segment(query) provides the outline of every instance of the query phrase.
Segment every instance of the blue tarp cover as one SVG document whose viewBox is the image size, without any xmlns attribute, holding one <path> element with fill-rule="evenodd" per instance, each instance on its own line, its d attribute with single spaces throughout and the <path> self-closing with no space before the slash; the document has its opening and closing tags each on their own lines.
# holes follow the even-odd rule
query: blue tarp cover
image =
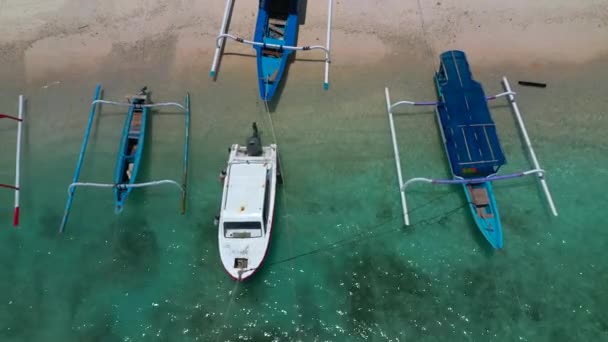
<svg viewBox="0 0 608 342">
<path fill-rule="evenodd" d="M 461 51 L 449 51 L 441 54 L 441 64 L 436 76 L 437 88 L 441 103 L 437 106 L 438 114 L 444 137 L 446 149 L 453 174 L 465 178 L 486 176 L 496 172 L 498 168 L 506 162 L 487 103 L 486 96 L 480 84 L 473 79 L 465 54 Z"/>
</svg>

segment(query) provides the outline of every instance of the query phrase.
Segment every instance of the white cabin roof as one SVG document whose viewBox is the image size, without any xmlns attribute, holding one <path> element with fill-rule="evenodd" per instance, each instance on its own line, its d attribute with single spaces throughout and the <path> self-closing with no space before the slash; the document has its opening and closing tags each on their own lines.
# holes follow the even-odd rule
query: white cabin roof
<svg viewBox="0 0 608 342">
<path fill-rule="evenodd" d="M 267 165 L 263 163 L 237 163 L 231 164 L 227 173 L 226 182 L 227 180 L 226 198 L 223 215 L 224 221 L 244 219 L 246 217 L 250 219 L 254 218 L 261 219 L 264 205 L 267 174 Z"/>
</svg>

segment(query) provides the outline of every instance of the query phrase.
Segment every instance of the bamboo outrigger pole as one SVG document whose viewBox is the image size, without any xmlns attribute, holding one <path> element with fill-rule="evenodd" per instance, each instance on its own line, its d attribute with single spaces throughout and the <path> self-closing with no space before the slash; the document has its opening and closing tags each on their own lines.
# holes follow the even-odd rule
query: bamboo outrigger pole
<svg viewBox="0 0 608 342">
<path fill-rule="evenodd" d="M 216 47 L 213 60 L 212 65 L 210 72 L 210 78 L 216 78 L 217 68 L 219 64 L 220 56 L 225 44 L 225 38 L 222 38 L 218 45 L 216 43 Z M 230 16 L 230 13 L 233 7 L 234 0 L 227 0 L 219 34 L 218 37 L 219 37 L 227 33 L 228 20 Z"/>
<path fill-rule="evenodd" d="M 96 87 L 93 104 L 92 102 L 91 106 L 87 126 L 84 137 L 83 144 L 82 144 L 76 169 L 73 178 L 72 183 L 78 183 L 80 173 L 87 147 L 90 134 L 92 127 L 97 106 L 97 102 L 99 99 L 101 92 L 101 84 L 98 84 Z M 75 192 L 75 188 L 70 188 L 68 194 L 68 198 L 59 231 L 60 233 L 64 232 L 71 208 Z"/>
<path fill-rule="evenodd" d="M 0 184 L 0 188 L 5 188 L 14 190 L 14 207 L 13 226 L 18 228 L 20 219 L 20 172 L 21 152 L 24 106 L 24 96 L 19 94 L 18 111 L 18 115 L 17 117 L 5 114 L 0 114 L 0 119 L 4 118 L 16 121 L 18 125 L 18 129 L 16 147 L 15 177 L 15 181 L 13 185 L 9 184 Z"/>
<path fill-rule="evenodd" d="M 389 119 L 389 124 L 391 132 L 392 142 L 395 161 L 398 178 L 399 186 L 398 188 L 400 193 L 404 223 L 407 226 L 409 226 L 409 218 L 406 201 L 405 194 L 402 188 L 404 184 L 402 174 L 400 156 L 396 137 L 396 133 L 395 129 L 392 110 L 395 105 L 391 105 L 389 90 L 388 88 L 385 88 L 385 95 L 386 99 L 387 111 Z"/>
<path fill-rule="evenodd" d="M 503 76 L 502 82 L 506 92 L 509 93 L 508 98 L 509 103 L 516 117 L 519 129 L 523 137 L 531 159 L 534 167 L 534 169 L 541 169 L 536 155 L 534 151 L 522 117 L 515 99 L 514 93 L 512 91 L 509 83 L 506 77 Z M 542 172 L 537 174 L 540 183 L 551 211 L 554 216 L 558 216 L 558 214 L 553 199 L 548 187 L 545 177 L 544 172 Z"/>
<path fill-rule="evenodd" d="M 24 96 L 20 94 L 19 98 L 18 119 L 18 130 L 16 150 L 15 184 L 14 205 L 14 213 L 13 224 L 15 227 L 19 226 L 20 210 L 20 173 L 21 151 L 22 133 L 23 123 L 24 101 Z"/>
<path fill-rule="evenodd" d="M 185 133 L 184 156 L 183 170 L 182 187 L 182 197 L 181 214 L 184 215 L 186 211 L 187 201 L 187 187 L 188 171 L 189 149 L 189 136 L 190 114 L 190 94 L 188 93 L 185 99 Z"/>
</svg>

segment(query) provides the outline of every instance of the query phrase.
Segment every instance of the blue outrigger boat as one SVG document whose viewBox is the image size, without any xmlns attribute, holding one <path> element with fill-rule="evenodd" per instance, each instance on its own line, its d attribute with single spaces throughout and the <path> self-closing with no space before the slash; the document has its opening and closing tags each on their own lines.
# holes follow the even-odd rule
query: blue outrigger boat
<svg viewBox="0 0 608 342">
<path fill-rule="evenodd" d="M 558 215 L 544 177 L 545 171 L 541 169 L 530 142 L 512 91 L 507 79 L 503 77 L 505 92 L 487 98 L 481 85 L 473 79 L 465 53 L 461 51 L 448 51 L 440 55 L 440 66 L 434 77 L 437 92 L 438 102 L 424 102 L 402 101 L 391 103 L 388 88 L 385 90 L 400 190 L 405 224 L 409 226 L 409 217 L 405 197 L 405 190 L 411 183 L 422 182 L 437 184 L 456 184 L 462 186 L 466 196 L 469 208 L 477 226 L 492 247 L 499 249 L 503 247 L 503 236 L 502 227 L 491 182 L 531 175 L 538 176 L 553 214 Z M 437 119 L 452 174 L 452 179 L 413 178 L 403 183 L 392 110 L 399 105 L 435 106 Z M 496 174 L 506 161 L 487 102 L 503 96 L 507 96 L 527 145 L 533 164 L 533 169 L 504 175 Z"/>
<path fill-rule="evenodd" d="M 273 97 L 285 71 L 286 66 L 290 57 L 293 53 L 293 50 L 288 50 L 278 47 L 269 47 L 268 43 L 272 46 L 295 46 L 296 42 L 298 25 L 298 0 L 260 0 L 255 32 L 254 37 L 254 41 L 263 43 L 263 45 L 257 45 L 253 46 L 256 51 L 257 59 L 257 66 L 260 97 L 265 101 L 270 101 Z"/>
<path fill-rule="evenodd" d="M 503 244 L 502 228 L 491 183 L 487 178 L 496 174 L 501 166 L 506 162 L 487 103 L 486 96 L 480 84 L 473 79 L 465 54 L 461 51 L 447 51 L 440 56 L 441 64 L 435 75 L 435 83 L 439 102 L 436 107 L 437 118 L 450 165 L 454 179 L 473 179 L 473 181 L 462 184 L 472 215 L 479 229 L 494 248 L 502 248 Z M 482 178 L 479 182 L 474 180 Z"/>
<path fill-rule="evenodd" d="M 182 194 L 181 201 L 181 213 L 185 214 L 186 206 L 187 174 L 188 165 L 189 147 L 190 97 L 187 93 L 184 105 L 175 102 L 159 103 L 151 103 L 147 86 L 143 88 L 139 94 L 127 97 L 128 102 L 124 103 L 101 100 L 101 85 L 98 85 L 92 102 L 88 121 L 75 173 L 72 182 L 68 188 L 68 198 L 60 228 L 61 234 L 65 230 L 76 188 L 81 187 L 112 188 L 114 193 L 115 209 L 116 214 L 122 212 L 129 194 L 135 188 L 139 188 L 162 185 L 173 185 L 179 188 Z M 151 109 L 157 107 L 177 107 L 185 112 L 185 132 L 184 153 L 182 183 L 169 179 L 137 183 L 138 175 L 146 142 L 146 131 L 148 118 Z M 119 147 L 113 183 L 78 182 L 95 115 L 100 104 L 128 107 Z"/>
<path fill-rule="evenodd" d="M 227 0 L 224 14 L 220 30 L 216 40 L 216 48 L 210 72 L 210 76 L 215 79 L 226 39 L 230 39 L 240 43 L 253 46 L 256 52 L 258 78 L 260 97 L 265 103 L 272 100 L 282 79 L 289 60 L 295 51 L 323 50 L 325 54 L 325 65 L 324 88 L 329 90 L 329 68 L 330 62 L 331 28 L 333 0 L 328 0 L 328 21 L 326 45 L 296 46 L 299 22 L 300 0 L 259 0 L 258 12 L 253 40 L 244 39 L 228 33 L 227 29 L 235 0 Z"/>
</svg>

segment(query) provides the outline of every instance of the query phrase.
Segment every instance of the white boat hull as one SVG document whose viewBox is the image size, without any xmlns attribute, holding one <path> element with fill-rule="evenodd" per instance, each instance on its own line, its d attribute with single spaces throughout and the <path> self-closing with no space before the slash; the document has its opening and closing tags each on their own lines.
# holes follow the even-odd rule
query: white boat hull
<svg viewBox="0 0 608 342">
<path fill-rule="evenodd" d="M 234 145 L 231 148 L 224 184 L 218 231 L 219 250 L 222 263 L 227 273 L 235 280 L 242 281 L 252 276 L 262 265 L 269 249 L 274 220 L 274 209 L 276 193 L 277 175 L 277 152 L 276 145 L 264 146 L 262 156 L 248 156 L 244 146 Z"/>
</svg>

